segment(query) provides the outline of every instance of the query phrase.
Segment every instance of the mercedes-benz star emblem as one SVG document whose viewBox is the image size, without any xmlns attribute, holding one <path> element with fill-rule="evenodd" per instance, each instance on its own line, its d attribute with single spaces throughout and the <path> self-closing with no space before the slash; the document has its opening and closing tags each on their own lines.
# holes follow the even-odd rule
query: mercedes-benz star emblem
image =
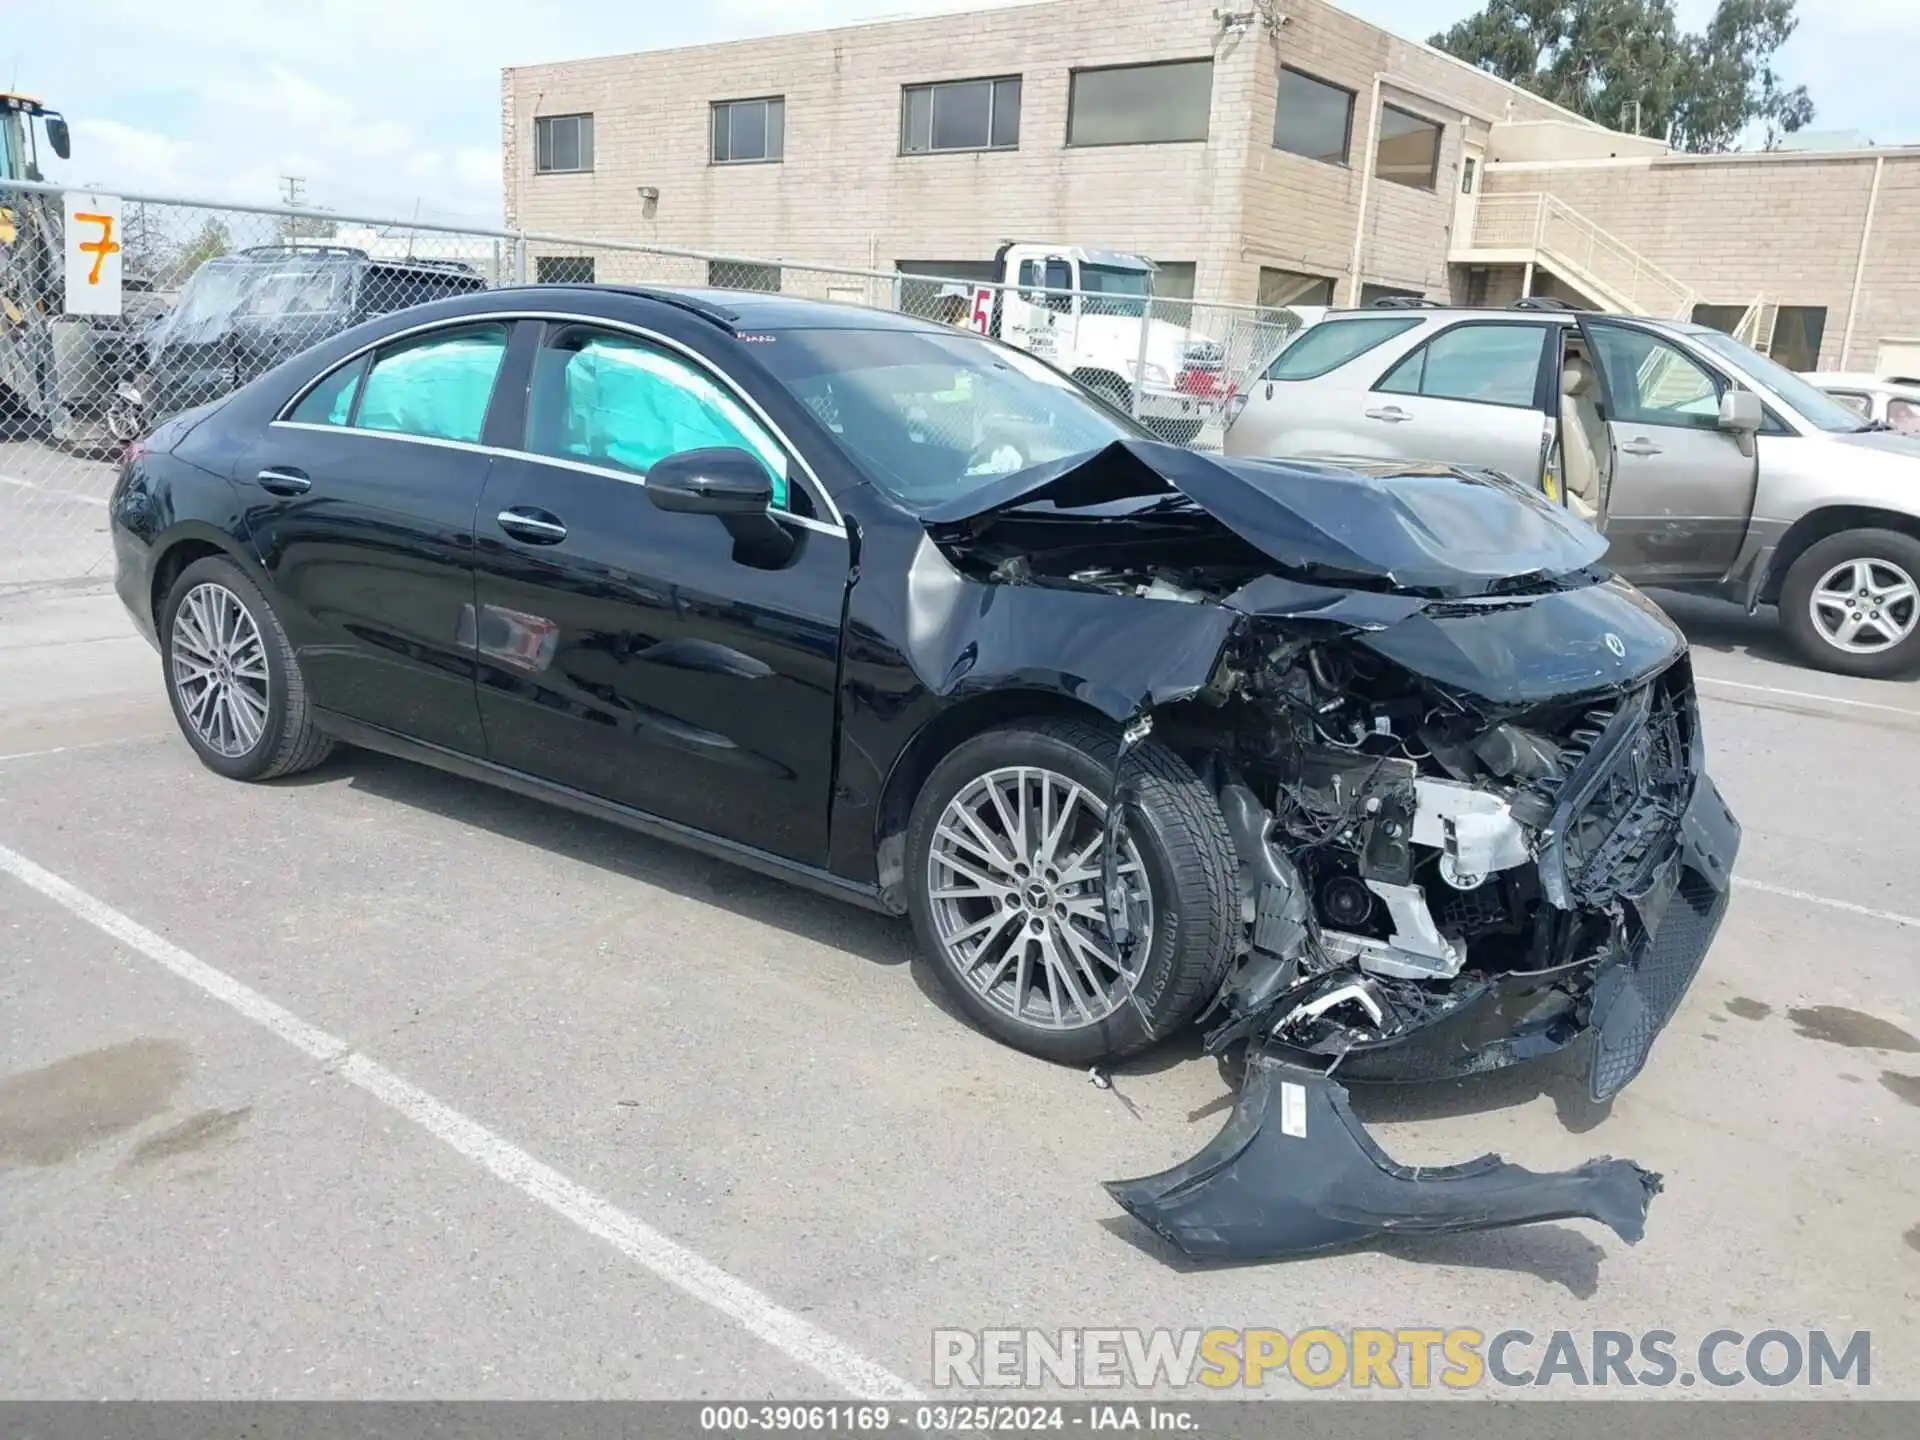
<svg viewBox="0 0 1920 1440">
<path fill-rule="evenodd" d="M 1627 653 L 1625 643 L 1617 634 L 1609 632 L 1605 636 L 1605 644 L 1608 649 L 1615 657 L 1624 659 Z"/>
</svg>

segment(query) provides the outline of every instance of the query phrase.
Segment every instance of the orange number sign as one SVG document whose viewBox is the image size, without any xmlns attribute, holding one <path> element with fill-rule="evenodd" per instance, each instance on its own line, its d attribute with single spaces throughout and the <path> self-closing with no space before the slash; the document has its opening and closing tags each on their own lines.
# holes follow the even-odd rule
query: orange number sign
<svg viewBox="0 0 1920 1440">
<path fill-rule="evenodd" d="M 94 258 L 88 277 L 88 284 L 96 284 L 100 282 L 102 266 L 108 255 L 121 252 L 122 246 L 112 239 L 114 218 L 108 215 L 76 211 L 74 217 L 76 221 L 98 225 L 102 231 L 98 240 L 81 242 L 77 247 L 81 252 L 93 254 Z"/>
</svg>

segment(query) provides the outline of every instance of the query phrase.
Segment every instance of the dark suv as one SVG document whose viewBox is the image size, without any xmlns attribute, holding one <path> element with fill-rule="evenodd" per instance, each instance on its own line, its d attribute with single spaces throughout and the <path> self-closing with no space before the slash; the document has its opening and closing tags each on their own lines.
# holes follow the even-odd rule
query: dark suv
<svg viewBox="0 0 1920 1440">
<path fill-rule="evenodd" d="M 148 335 L 149 424 L 228 393 L 301 350 L 369 318 L 431 301 L 488 288 L 482 274 L 464 262 L 421 259 L 376 259 L 359 249 L 326 245 L 292 244 L 256 247 L 205 261 L 193 274 L 173 311 Z"/>
</svg>

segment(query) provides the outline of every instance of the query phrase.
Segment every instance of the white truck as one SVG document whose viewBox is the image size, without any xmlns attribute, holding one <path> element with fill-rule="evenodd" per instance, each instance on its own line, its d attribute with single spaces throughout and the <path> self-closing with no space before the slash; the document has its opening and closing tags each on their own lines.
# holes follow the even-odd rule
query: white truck
<svg viewBox="0 0 1920 1440">
<path fill-rule="evenodd" d="M 1173 443 L 1191 444 L 1227 400 L 1227 346 L 1170 320 L 1154 317 L 1153 262 L 1137 254 L 1050 243 L 1008 242 L 996 252 L 992 284 L 975 287 L 965 323 L 1048 361 Z"/>
</svg>

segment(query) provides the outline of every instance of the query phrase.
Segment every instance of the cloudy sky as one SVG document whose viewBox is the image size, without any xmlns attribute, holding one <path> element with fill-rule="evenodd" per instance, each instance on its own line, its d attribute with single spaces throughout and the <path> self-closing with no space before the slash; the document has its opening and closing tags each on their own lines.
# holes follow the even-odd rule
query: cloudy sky
<svg viewBox="0 0 1920 1440">
<path fill-rule="evenodd" d="M 343 210 L 366 209 L 431 218 L 498 221 L 498 72 L 507 65 L 704 42 L 895 15 L 969 8 L 968 0 L 478 0 L 93 0 L 83 5 L 0 1 L 0 76 L 64 111 L 74 124 L 75 158 L 55 173 L 66 179 L 127 189 L 257 200 L 273 200 L 283 174 L 304 176 L 309 200 Z M 1801 27 L 1784 59 L 1789 78 L 1809 84 L 1819 110 L 1816 129 L 1861 129 L 1883 143 L 1920 138 L 1920 0 L 1800 0 Z M 1345 9 L 1404 34 L 1422 37 L 1479 7 L 1473 0 L 1343 0 Z M 1678 0 L 1683 23 L 1697 25 L 1714 0 Z"/>
</svg>

